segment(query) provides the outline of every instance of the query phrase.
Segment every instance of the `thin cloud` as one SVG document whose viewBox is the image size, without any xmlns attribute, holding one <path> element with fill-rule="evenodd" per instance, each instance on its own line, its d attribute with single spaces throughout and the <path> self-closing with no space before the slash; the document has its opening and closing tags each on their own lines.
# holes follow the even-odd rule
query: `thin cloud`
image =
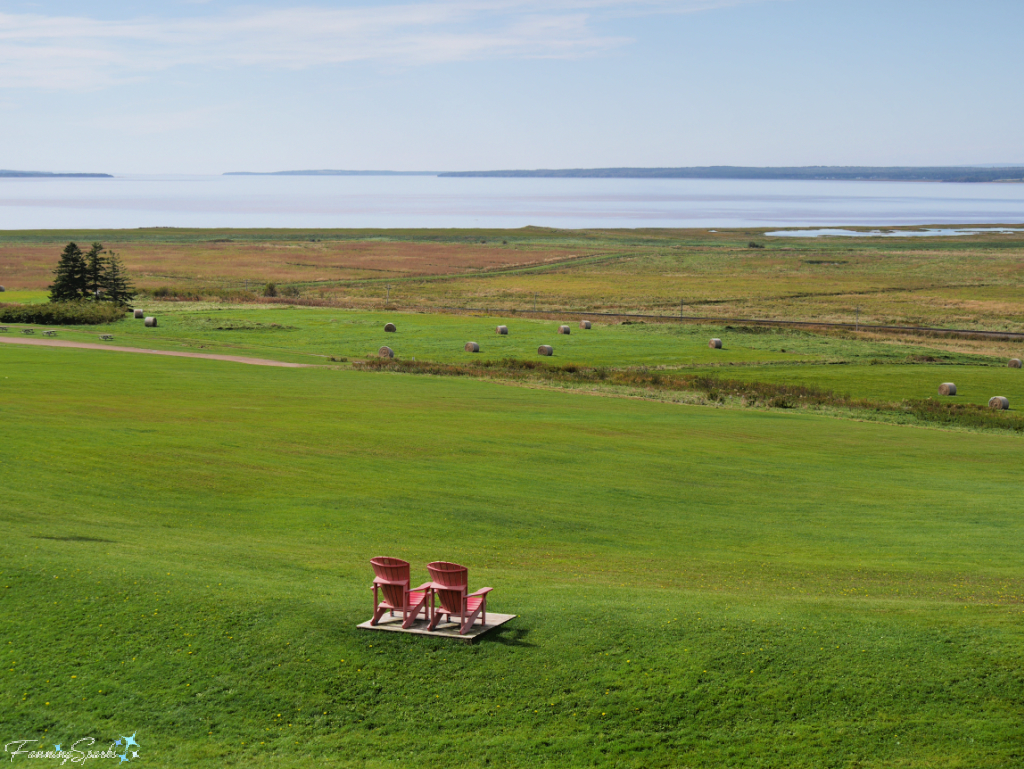
<svg viewBox="0 0 1024 769">
<path fill-rule="evenodd" d="M 150 17 L 122 20 L 0 13 L 0 88 L 95 89 L 146 78 L 156 72 L 182 66 L 253 67 L 295 70 L 319 66 L 364 61 L 401 66 L 501 58 L 574 58 L 598 54 L 633 42 L 630 38 L 598 31 L 601 20 L 615 16 L 698 12 L 764 0 L 474 0 L 455 0 L 337 9 L 310 7 L 273 10 L 246 9 L 220 15 L 165 19 Z"/>
</svg>

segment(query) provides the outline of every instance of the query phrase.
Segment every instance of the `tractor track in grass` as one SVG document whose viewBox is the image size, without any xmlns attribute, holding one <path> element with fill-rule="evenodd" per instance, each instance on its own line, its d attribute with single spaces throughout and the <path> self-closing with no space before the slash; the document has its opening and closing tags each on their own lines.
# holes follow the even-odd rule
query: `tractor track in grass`
<svg viewBox="0 0 1024 769">
<path fill-rule="evenodd" d="M 252 365 L 293 368 L 310 367 L 314 364 L 293 363 L 267 359 L 228 355 L 158 350 L 153 349 L 139 348 L 60 340 L 47 340 L 0 337 L 0 341 L 4 343 L 52 347 L 104 350 L 108 351 L 149 354 L 177 357 L 206 359 L 240 363 Z"/>
</svg>

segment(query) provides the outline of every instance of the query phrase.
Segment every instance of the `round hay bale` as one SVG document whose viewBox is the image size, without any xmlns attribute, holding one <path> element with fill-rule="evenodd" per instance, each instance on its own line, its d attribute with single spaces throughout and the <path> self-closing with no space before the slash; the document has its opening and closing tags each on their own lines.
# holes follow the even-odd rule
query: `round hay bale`
<svg viewBox="0 0 1024 769">
<path fill-rule="evenodd" d="M 538 354 L 544 356 L 553 356 L 553 347 L 549 345 L 542 345 L 538 347 Z"/>
<path fill-rule="evenodd" d="M 133 315 L 135 319 L 140 319 L 144 318 L 144 311 L 141 309 L 135 309 Z"/>
<path fill-rule="evenodd" d="M 4 286 L 0 285 L 0 292 L 5 292 L 6 290 Z"/>
<path fill-rule="evenodd" d="M 1005 410 L 1009 408 L 1009 399 L 1003 396 L 994 396 L 988 401 L 989 408 L 999 410 Z"/>
<path fill-rule="evenodd" d="M 144 319 L 144 323 L 145 327 L 157 327 L 157 321 L 156 317 L 149 316 Z"/>
<path fill-rule="evenodd" d="M 480 351 L 480 347 L 478 343 L 470 341 L 466 343 L 465 348 L 465 352 L 476 353 Z"/>
<path fill-rule="evenodd" d="M 394 358 L 394 351 L 390 347 L 386 346 L 381 346 L 378 351 L 378 357 L 383 358 L 389 359 Z"/>
<path fill-rule="evenodd" d="M 559 334 L 569 335 L 571 331 L 569 325 L 561 325 L 558 329 Z"/>
<path fill-rule="evenodd" d="M 508 335 L 508 327 L 504 325 L 500 325 L 496 327 L 496 334 L 501 335 Z"/>
<path fill-rule="evenodd" d="M 708 344 L 709 348 L 714 349 L 722 349 L 722 343 L 721 339 L 717 338 L 710 339 Z"/>
<path fill-rule="evenodd" d="M 955 396 L 957 392 L 956 384 L 949 382 L 940 384 L 938 391 L 939 395 L 946 396 Z"/>
<path fill-rule="evenodd" d="M 1018 369 L 1022 368 L 1022 360 L 1014 358 L 1008 362 L 1008 367 L 1012 368 L 1016 368 Z"/>
<path fill-rule="evenodd" d="M 384 332 L 397 332 L 396 324 L 388 322 L 384 327 Z"/>
<path fill-rule="evenodd" d="M 579 324 L 580 328 L 588 330 L 592 327 L 591 321 L 587 320 L 581 320 Z"/>
</svg>

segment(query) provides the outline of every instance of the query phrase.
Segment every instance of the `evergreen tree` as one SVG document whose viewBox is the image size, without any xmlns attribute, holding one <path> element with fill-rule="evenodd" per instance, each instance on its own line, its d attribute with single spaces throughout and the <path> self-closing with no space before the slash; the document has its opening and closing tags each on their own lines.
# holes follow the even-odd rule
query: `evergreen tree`
<svg viewBox="0 0 1024 769">
<path fill-rule="evenodd" d="M 104 288 L 108 266 L 108 261 L 104 256 L 103 245 L 94 241 L 89 252 L 84 256 L 85 264 L 86 288 L 89 296 L 99 298 L 99 291 Z"/>
<path fill-rule="evenodd" d="M 108 252 L 109 256 L 105 261 L 105 269 L 101 285 L 105 292 L 105 298 L 123 305 L 129 304 L 135 295 L 135 290 L 118 256 L 113 252 Z"/>
<path fill-rule="evenodd" d="M 70 241 L 63 251 L 59 262 L 54 271 L 54 282 L 49 286 L 50 302 L 73 301 L 85 298 L 88 294 L 86 266 L 86 261 L 80 248 L 74 243 Z"/>
</svg>

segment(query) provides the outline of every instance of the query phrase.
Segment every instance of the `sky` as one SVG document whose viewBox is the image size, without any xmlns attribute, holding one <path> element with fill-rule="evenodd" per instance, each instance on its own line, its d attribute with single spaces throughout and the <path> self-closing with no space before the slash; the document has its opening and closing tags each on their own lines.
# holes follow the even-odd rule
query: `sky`
<svg viewBox="0 0 1024 769">
<path fill-rule="evenodd" d="M 0 169 L 129 174 L 193 174 L 300 169 L 462 170 L 703 165 L 957 165 L 1024 162 L 1024 105 L 1019 77 L 1024 70 L 1024 2 L 1017 0 L 469 0 L 288 3 L 208 0 L 30 2 L 0 1 Z"/>
</svg>

